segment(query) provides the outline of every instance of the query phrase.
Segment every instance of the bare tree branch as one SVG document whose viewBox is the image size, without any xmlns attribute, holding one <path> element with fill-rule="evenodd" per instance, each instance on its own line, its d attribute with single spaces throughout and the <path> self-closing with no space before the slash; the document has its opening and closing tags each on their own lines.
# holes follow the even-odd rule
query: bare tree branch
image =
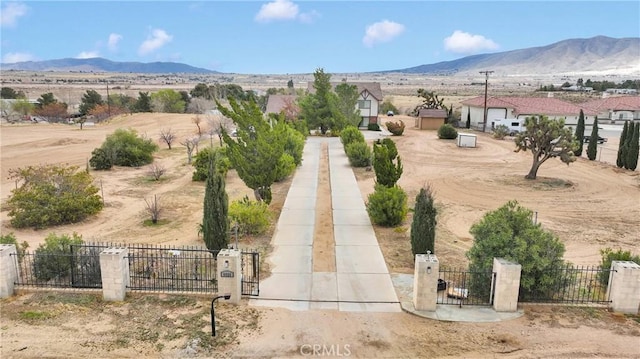
<svg viewBox="0 0 640 359">
<path fill-rule="evenodd" d="M 166 173 L 166 169 L 162 164 L 152 163 L 149 168 L 149 174 L 155 181 L 159 181 L 160 178 Z"/>
<path fill-rule="evenodd" d="M 162 212 L 162 208 L 158 199 L 157 195 L 154 195 L 153 199 L 151 200 L 144 199 L 146 206 L 147 211 L 150 213 L 152 222 L 154 224 L 156 224 L 159 218 L 160 213 Z"/>
<path fill-rule="evenodd" d="M 185 146 L 187 150 L 188 162 L 188 164 L 191 164 L 192 160 L 193 150 L 196 148 L 199 141 L 199 137 L 192 137 L 185 139 L 181 144 Z"/>
<path fill-rule="evenodd" d="M 172 144 L 176 138 L 176 136 L 171 130 L 171 128 L 167 129 L 162 129 L 160 133 L 160 139 L 164 141 L 168 146 L 168 147 L 170 151 L 172 147 Z"/>
</svg>

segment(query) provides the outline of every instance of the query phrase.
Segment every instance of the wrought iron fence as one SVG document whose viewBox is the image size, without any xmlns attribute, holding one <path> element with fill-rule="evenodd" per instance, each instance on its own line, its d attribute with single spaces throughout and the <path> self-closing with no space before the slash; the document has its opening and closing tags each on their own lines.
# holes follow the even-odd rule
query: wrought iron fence
<svg viewBox="0 0 640 359">
<path fill-rule="evenodd" d="M 521 276 L 519 302 L 551 303 L 584 304 L 610 303 L 610 300 L 607 293 L 607 286 L 611 269 L 604 269 L 598 266 L 581 266 L 565 265 L 550 269 Z"/>
<path fill-rule="evenodd" d="M 495 274 L 491 271 L 470 271 L 466 269 L 440 267 L 439 274 L 438 285 L 437 304 L 454 305 L 489 306 L 492 304 Z"/>
<path fill-rule="evenodd" d="M 259 279 L 260 263 L 259 252 L 244 250 L 241 252 L 242 276 L 241 283 L 242 287 L 241 291 L 242 295 L 259 296 Z"/>
</svg>

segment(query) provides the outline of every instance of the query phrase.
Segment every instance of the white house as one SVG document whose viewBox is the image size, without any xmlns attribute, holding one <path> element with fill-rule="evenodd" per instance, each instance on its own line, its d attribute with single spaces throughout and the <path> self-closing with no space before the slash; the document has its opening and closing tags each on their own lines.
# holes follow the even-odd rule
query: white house
<svg viewBox="0 0 640 359">
<path fill-rule="evenodd" d="M 348 85 L 356 85 L 359 96 L 356 105 L 360 112 L 361 121 L 358 127 L 362 127 L 366 128 L 370 124 L 378 123 L 378 115 L 383 96 L 379 82 L 346 82 Z M 314 82 L 308 82 L 308 91 L 311 93 L 316 92 L 313 86 Z M 343 82 L 331 82 L 333 88 L 342 83 Z"/>
<path fill-rule="evenodd" d="M 610 120 L 611 122 L 618 121 L 640 120 L 640 96 L 620 96 L 616 97 L 609 97 L 586 102 L 584 105 L 596 112 L 599 120 L 604 119 Z"/>
<path fill-rule="evenodd" d="M 553 119 L 564 119 L 566 125 L 577 125 L 581 108 L 585 116 L 585 125 L 593 124 L 594 119 L 597 114 L 591 107 L 587 107 L 586 104 L 578 105 L 554 98 L 524 97 L 489 97 L 487 100 L 487 123 L 485 127 L 485 131 L 490 132 L 492 128 L 491 124 L 492 120 L 505 119 L 514 119 L 525 118 L 531 116 L 544 115 Z M 484 97 L 480 96 L 461 102 L 462 108 L 461 112 L 463 121 L 465 120 L 470 112 L 471 126 L 478 129 L 483 129 L 484 113 Z"/>
</svg>

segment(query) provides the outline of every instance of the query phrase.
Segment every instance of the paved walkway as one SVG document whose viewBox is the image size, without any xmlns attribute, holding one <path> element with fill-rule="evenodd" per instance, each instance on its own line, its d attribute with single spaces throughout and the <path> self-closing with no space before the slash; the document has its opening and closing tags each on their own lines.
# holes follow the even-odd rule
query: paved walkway
<svg viewBox="0 0 640 359">
<path fill-rule="evenodd" d="M 339 138 L 309 137 L 305 145 L 302 164 L 296 171 L 272 239 L 273 251 L 269 259 L 272 275 L 260 283 L 260 297 L 250 299 L 250 304 L 258 306 L 283 307 L 293 310 L 324 309 L 350 311 L 401 312 L 400 303 L 370 221 L 354 175 Z M 336 272 L 313 272 L 313 240 L 321 144 L 328 143 L 329 163 L 335 247 Z"/>
</svg>

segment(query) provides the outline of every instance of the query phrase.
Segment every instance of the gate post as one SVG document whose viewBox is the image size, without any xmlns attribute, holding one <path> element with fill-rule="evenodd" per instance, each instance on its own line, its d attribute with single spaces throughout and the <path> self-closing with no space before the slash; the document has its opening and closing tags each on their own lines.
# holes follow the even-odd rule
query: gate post
<svg viewBox="0 0 640 359">
<path fill-rule="evenodd" d="M 493 258 L 493 272 L 495 273 L 495 277 L 493 285 L 494 289 L 493 307 L 496 312 L 513 312 L 517 311 L 521 272 L 521 265 L 502 258 Z"/>
<path fill-rule="evenodd" d="M 130 274 L 129 271 L 128 248 L 105 248 L 100 254 L 100 265 L 102 281 L 103 297 L 104 301 L 124 301 L 126 294 L 126 288 L 129 283 Z"/>
<path fill-rule="evenodd" d="M 18 259 L 11 257 L 17 255 L 16 245 L 10 244 L 0 244 L 0 298 L 6 298 L 12 296 L 14 293 L 14 284 L 19 276 L 19 268 L 15 264 Z"/>
<path fill-rule="evenodd" d="M 640 265 L 631 261 L 612 261 L 608 288 L 607 292 L 608 296 L 611 301 L 611 307 L 614 312 L 624 313 L 638 315 L 640 307 Z"/>
<path fill-rule="evenodd" d="M 437 288 L 439 272 L 439 263 L 436 255 L 428 253 L 426 254 L 416 254 L 415 259 L 413 295 L 413 303 L 416 310 L 423 311 L 435 311 L 437 302 Z"/>
<path fill-rule="evenodd" d="M 242 273 L 241 252 L 236 249 L 221 249 L 217 256 L 217 270 L 218 292 L 219 295 L 230 295 L 228 302 L 235 304 L 239 304 L 241 299 L 242 287 Z"/>
</svg>

